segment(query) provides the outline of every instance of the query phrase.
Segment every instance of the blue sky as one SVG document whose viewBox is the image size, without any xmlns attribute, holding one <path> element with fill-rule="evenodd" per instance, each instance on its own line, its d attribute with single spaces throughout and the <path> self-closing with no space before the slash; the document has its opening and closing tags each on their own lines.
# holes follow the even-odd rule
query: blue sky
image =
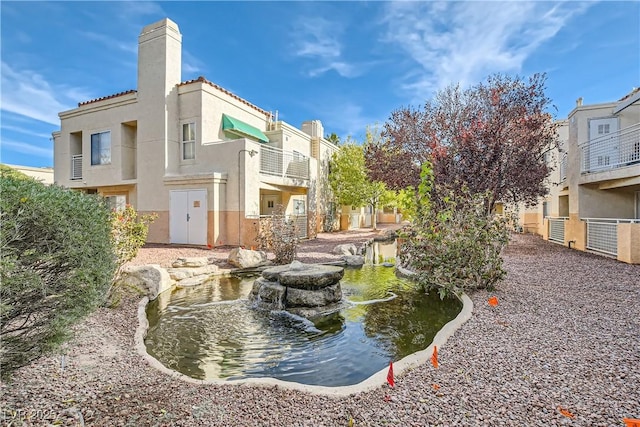
<svg viewBox="0 0 640 427">
<path fill-rule="evenodd" d="M 137 38 L 143 26 L 168 16 L 179 25 L 183 38 L 183 81 L 201 75 L 266 110 L 279 113 L 279 118 L 297 127 L 305 120 L 321 119 L 326 132 L 362 139 L 366 125 L 384 122 L 395 108 L 421 105 L 439 89 L 456 82 L 466 87 L 484 80 L 491 72 L 525 76 L 538 72 L 547 72 L 547 93 L 557 108 L 556 118 L 565 118 L 581 96 L 586 104 L 617 100 L 640 85 L 640 2 L 327 2 L 1 2 L 1 139 L 0 162 L 33 166 L 53 166 L 51 132 L 59 129 L 58 112 L 76 107 L 79 102 L 136 88 Z"/>
</svg>

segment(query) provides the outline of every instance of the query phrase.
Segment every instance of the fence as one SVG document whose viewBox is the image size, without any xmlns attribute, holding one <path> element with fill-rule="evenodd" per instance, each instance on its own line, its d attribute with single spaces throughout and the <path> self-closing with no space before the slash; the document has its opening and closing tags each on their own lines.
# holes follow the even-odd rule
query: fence
<svg viewBox="0 0 640 427">
<path fill-rule="evenodd" d="M 297 179 L 309 179 L 309 158 L 297 152 L 288 152 L 276 147 L 266 146 L 260 146 L 260 173 L 276 176 Z"/>
<path fill-rule="evenodd" d="M 617 168 L 640 162 L 640 123 L 620 130 L 591 140 L 581 145 L 582 163 L 581 172 L 585 173 Z"/>
<path fill-rule="evenodd" d="M 638 223 L 640 220 L 629 219 L 597 218 L 582 218 L 583 221 L 586 221 L 586 229 L 587 237 L 586 248 L 590 250 L 613 256 L 617 256 L 618 252 L 617 225 L 620 223 Z"/>
<path fill-rule="evenodd" d="M 565 238 L 565 223 L 568 219 L 568 217 L 548 217 L 549 229 L 549 240 L 557 243 L 564 244 Z"/>
</svg>

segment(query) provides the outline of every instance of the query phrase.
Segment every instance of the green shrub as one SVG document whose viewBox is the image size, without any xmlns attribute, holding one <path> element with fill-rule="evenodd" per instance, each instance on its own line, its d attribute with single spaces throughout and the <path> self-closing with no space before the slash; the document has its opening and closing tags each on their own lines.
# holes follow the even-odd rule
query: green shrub
<svg viewBox="0 0 640 427">
<path fill-rule="evenodd" d="M 70 325 L 89 313 L 104 302 L 116 268 L 116 260 L 111 241 L 110 212 L 101 198 L 52 186 L 48 187 L 32 179 L 24 179 L 3 170 L 0 176 L 0 258 L 1 265 L 0 310 L 0 362 L 3 374 L 29 363 L 62 342 L 68 337 Z"/>
<path fill-rule="evenodd" d="M 417 273 L 418 282 L 427 290 L 436 288 L 442 297 L 454 293 L 484 288 L 492 289 L 497 282 L 505 277 L 506 273 L 502 266 L 501 250 L 508 243 L 509 235 L 508 222 L 505 217 L 498 217 L 488 212 L 486 195 L 480 194 L 472 195 L 463 190 L 463 195 L 456 199 L 451 193 L 423 211 L 419 221 L 404 231 L 400 252 L 401 263 Z"/>
<path fill-rule="evenodd" d="M 112 210 L 110 218 L 112 244 L 115 252 L 117 268 L 113 278 L 111 286 L 107 294 L 107 298 L 110 305 L 118 305 L 124 290 L 120 279 L 122 267 L 128 262 L 135 258 L 139 250 L 146 242 L 148 234 L 149 225 L 157 218 L 157 214 L 148 214 L 140 216 L 131 205 L 127 205 L 123 210 Z"/>
</svg>

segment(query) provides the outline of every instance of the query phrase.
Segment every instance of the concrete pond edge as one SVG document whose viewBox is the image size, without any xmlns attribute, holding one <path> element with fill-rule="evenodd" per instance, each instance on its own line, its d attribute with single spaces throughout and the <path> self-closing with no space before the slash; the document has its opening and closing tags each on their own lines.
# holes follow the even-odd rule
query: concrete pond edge
<svg viewBox="0 0 640 427">
<path fill-rule="evenodd" d="M 258 387 L 270 387 L 277 386 L 283 389 L 300 391 L 312 394 L 338 397 L 356 394 L 376 389 L 387 383 L 388 366 L 361 382 L 353 385 L 332 387 L 326 386 L 308 385 L 294 382 L 290 382 L 268 377 L 262 378 L 251 378 L 235 380 L 224 380 L 218 379 L 202 380 L 193 378 L 168 368 L 147 352 L 144 340 L 148 331 L 149 325 L 146 313 L 146 308 L 149 302 L 149 298 L 144 296 L 138 305 L 138 325 L 134 338 L 134 345 L 138 354 L 143 357 L 150 366 L 165 374 L 188 383 L 202 385 L 238 385 Z M 442 348 L 450 337 L 465 323 L 472 317 L 473 309 L 473 302 L 465 293 L 459 296 L 463 306 L 459 314 L 440 329 L 435 335 L 432 343 L 425 349 L 409 355 L 398 361 L 393 361 L 396 382 L 403 382 L 402 374 L 418 366 L 430 362 L 434 347 Z M 413 273 L 398 267 L 399 273 L 410 277 Z M 405 379 L 411 378 L 406 375 Z"/>
</svg>

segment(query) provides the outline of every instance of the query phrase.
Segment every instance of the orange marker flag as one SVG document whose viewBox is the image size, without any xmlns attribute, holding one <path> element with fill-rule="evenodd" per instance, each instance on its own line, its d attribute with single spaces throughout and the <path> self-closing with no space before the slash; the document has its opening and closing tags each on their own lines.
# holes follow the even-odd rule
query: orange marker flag
<svg viewBox="0 0 640 427">
<path fill-rule="evenodd" d="M 488 299 L 488 304 L 493 307 L 497 306 L 498 305 L 498 301 L 497 297 L 494 296 Z"/>
<path fill-rule="evenodd" d="M 571 418 L 571 419 L 575 418 L 575 415 L 568 410 L 561 407 L 558 407 L 559 412 L 566 417 Z"/>
<path fill-rule="evenodd" d="M 392 360 L 390 363 L 388 372 L 387 377 L 387 381 L 389 385 L 393 388 L 395 384 L 394 379 L 393 369 Z"/>
<path fill-rule="evenodd" d="M 626 427 L 640 427 L 640 419 L 634 419 L 624 418 L 623 421 L 626 425 Z"/>
<path fill-rule="evenodd" d="M 437 346 L 434 345 L 434 348 L 433 353 L 431 359 L 432 365 L 436 368 L 438 368 L 438 355 Z"/>
</svg>

